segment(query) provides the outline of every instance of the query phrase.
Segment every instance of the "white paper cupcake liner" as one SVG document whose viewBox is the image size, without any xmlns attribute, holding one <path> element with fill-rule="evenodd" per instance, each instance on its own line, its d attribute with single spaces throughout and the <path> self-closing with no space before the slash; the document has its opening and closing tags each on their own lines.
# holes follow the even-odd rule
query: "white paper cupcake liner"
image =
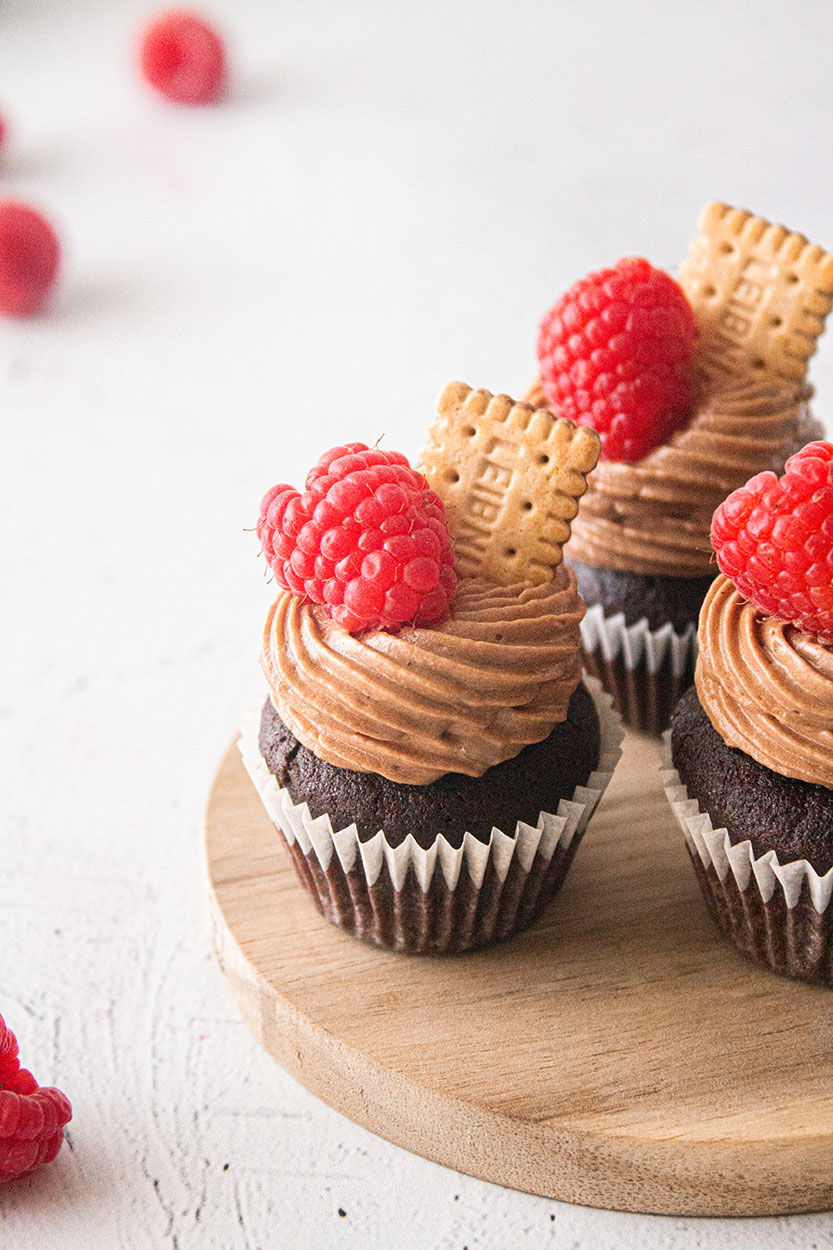
<svg viewBox="0 0 833 1250">
<path fill-rule="evenodd" d="M 441 833 L 426 850 L 410 835 L 394 847 L 381 830 L 362 843 L 355 824 L 336 831 L 328 814 L 313 819 L 305 803 L 296 804 L 270 771 L 259 747 L 260 708 L 248 716 L 242 728 L 239 746 L 245 766 L 275 827 L 282 833 L 300 876 L 325 916 L 360 936 L 384 946 L 416 952 L 460 951 L 494 942 L 529 924 L 560 885 L 579 842 L 621 756 L 622 723 L 611 698 L 594 678 L 584 678 L 599 715 L 601 738 L 599 763 L 584 785 L 576 787 L 571 799 L 562 799 L 555 813 L 541 812 L 535 827 L 519 820 L 511 834 L 494 827 L 487 843 L 466 832 L 459 848 L 453 847 Z"/>
<path fill-rule="evenodd" d="M 727 827 L 715 828 L 709 813 L 701 811 L 697 798 L 691 797 L 673 765 L 670 730 L 664 734 L 660 749 L 662 785 L 682 832 L 707 902 L 727 936 L 749 955 L 779 972 L 801 979 L 833 984 L 833 909 L 829 908 L 833 889 L 833 868 L 820 875 L 805 858 L 781 863 L 775 850 L 756 857 L 749 839 L 732 845 Z"/>
<path fill-rule="evenodd" d="M 696 625 L 692 623 L 679 633 L 670 622 L 652 631 L 646 617 L 628 626 L 623 612 L 606 617 L 600 604 L 589 607 L 581 624 L 582 642 L 587 668 L 614 698 L 627 724 L 636 729 L 656 733 L 666 729 L 675 703 L 692 682 L 697 652 Z"/>
<path fill-rule="evenodd" d="M 606 616 L 601 605 L 597 604 L 588 608 L 581 623 L 582 645 L 587 652 L 599 649 L 606 661 L 611 662 L 620 657 L 630 671 L 642 665 L 654 676 L 664 667 L 669 667 L 674 677 L 682 677 L 693 654 L 696 659 L 696 624 L 692 623 L 680 634 L 670 622 L 655 630 L 649 629 L 647 618 L 643 618 L 628 627 L 624 613 Z"/>
</svg>

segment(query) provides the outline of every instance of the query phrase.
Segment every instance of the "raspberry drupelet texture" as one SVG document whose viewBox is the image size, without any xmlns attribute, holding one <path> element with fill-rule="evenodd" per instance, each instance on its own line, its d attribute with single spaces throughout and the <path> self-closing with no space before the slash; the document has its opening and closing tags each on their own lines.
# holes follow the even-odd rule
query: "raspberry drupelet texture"
<svg viewBox="0 0 833 1250">
<path fill-rule="evenodd" d="M 163 95 L 175 103 L 199 105 L 215 102 L 223 94 L 226 78 L 226 56 L 223 42 L 216 30 L 198 15 L 185 11 L 171 11 L 158 16 L 145 29 L 140 40 L 140 58 L 142 73 L 147 82 Z"/>
<path fill-rule="evenodd" d="M 542 388 L 553 410 L 577 423 L 593 426 L 600 434 L 602 458 L 633 463 L 663 442 L 689 419 L 693 385 L 693 348 L 696 332 L 693 310 L 677 281 L 642 258 L 621 259 L 614 267 L 587 275 L 565 293 L 542 320 L 538 343 L 538 356 Z"/>
<path fill-rule="evenodd" d="M 56 1089 L 38 1086 L 31 1073 L 20 1067 L 16 1038 L 0 1016 L 0 1182 L 21 1179 L 29 1175 L 38 1167 L 53 1160 L 62 1146 L 64 1126 L 71 1120 L 71 1106 L 65 1095 Z"/>
<path fill-rule="evenodd" d="M 0 202 L 0 312 L 13 316 L 25 316 L 38 312 L 44 304 L 56 277 L 60 252 L 57 236 L 48 221 L 36 210 L 25 204 L 10 200 Z"/>
<path fill-rule="evenodd" d="M 790 622 L 827 644 L 833 644 L 833 443 L 813 442 L 787 460 L 784 474 L 780 479 L 772 472 L 763 472 L 752 478 L 745 486 L 733 492 L 715 512 L 710 535 L 720 569 L 746 598 L 767 614 Z"/>
<path fill-rule="evenodd" d="M 274 486 L 262 500 L 257 531 L 264 554 L 280 585 L 301 598 L 327 606 L 333 619 L 353 634 L 377 627 L 394 631 L 406 624 L 430 625 L 439 623 L 446 615 L 456 586 L 453 549 L 445 519 L 444 505 L 421 474 L 411 468 L 403 455 L 353 443 L 328 450 L 308 475 L 304 494 L 287 485 Z"/>
</svg>

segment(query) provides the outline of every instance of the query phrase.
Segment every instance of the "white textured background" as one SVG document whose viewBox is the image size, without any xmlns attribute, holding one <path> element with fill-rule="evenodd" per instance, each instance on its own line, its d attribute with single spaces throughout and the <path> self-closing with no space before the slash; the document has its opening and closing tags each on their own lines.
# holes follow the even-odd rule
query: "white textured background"
<svg viewBox="0 0 833 1250">
<path fill-rule="evenodd" d="M 350 1125 L 285 1076 L 249 1037 L 227 998 L 207 945 L 200 840 L 201 809 L 215 764 L 245 706 L 261 691 L 255 655 L 267 594 L 250 526 L 262 491 L 278 479 L 298 480 L 322 448 L 351 437 L 416 451 L 436 393 L 450 377 L 516 393 L 532 378 L 536 319 L 566 284 L 590 269 L 637 251 L 672 267 L 683 255 L 701 203 L 714 197 L 744 204 L 833 246 L 831 129 L 833 4 L 760 0 L 462 3 L 445 0 L 236 0 L 212 5 L 231 38 L 237 81 L 229 103 L 206 111 L 176 110 L 146 93 L 130 71 L 130 39 L 146 5 L 129 0 L 1 0 L 0 103 L 13 131 L 0 167 L 0 193 L 26 196 L 49 211 L 64 237 L 66 268 L 52 313 L 31 323 L 0 323 L 0 840 L 0 1004 L 38 1078 L 64 1087 L 75 1107 L 70 1150 L 38 1177 L 0 1192 L 0 1244 L 45 1250 L 328 1248 L 426 1250 L 667 1250 L 833 1246 L 833 1216 L 728 1223 L 630 1216 L 575 1208 L 491 1187 L 413 1157 Z M 833 393 L 833 341 L 813 362 L 822 416 Z"/>
</svg>

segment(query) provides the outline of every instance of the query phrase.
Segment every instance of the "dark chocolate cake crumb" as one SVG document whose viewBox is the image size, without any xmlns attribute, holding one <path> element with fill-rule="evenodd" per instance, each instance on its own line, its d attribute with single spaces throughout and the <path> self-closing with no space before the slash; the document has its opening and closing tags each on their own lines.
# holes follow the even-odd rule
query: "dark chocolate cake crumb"
<svg viewBox="0 0 833 1250">
<path fill-rule="evenodd" d="M 748 839 L 757 857 L 773 849 L 782 863 L 806 858 L 821 875 L 833 867 L 833 789 L 784 776 L 765 767 L 740 750 L 727 745 L 711 723 L 693 687 L 680 699 L 672 719 L 672 761 L 691 797 L 697 799 L 701 809 L 709 813 L 715 828 L 726 827 L 733 845 Z"/>
<path fill-rule="evenodd" d="M 452 772 L 427 785 L 409 785 L 393 782 L 377 774 L 342 769 L 321 760 L 299 742 L 281 720 L 269 699 L 262 712 L 259 743 L 269 768 L 281 786 L 286 787 L 295 802 L 306 801 L 313 818 L 329 812 L 336 831 L 356 822 L 360 839 L 365 842 L 383 828 L 391 845 L 398 845 L 410 832 L 422 847 L 428 847 L 441 832 L 455 848 L 461 845 L 465 831 L 487 843 L 494 825 L 511 835 L 518 819 L 536 825 L 541 811 L 556 812 L 560 798 L 570 798 L 577 785 L 584 785 L 600 760 L 600 730 L 598 716 L 590 692 L 580 683 L 571 699 L 566 720 L 556 725 L 546 740 L 526 747 L 514 757 L 491 768 L 479 779 Z"/>
<path fill-rule="evenodd" d="M 568 561 L 576 574 L 579 593 L 589 607 L 599 603 L 608 617 L 623 611 L 628 626 L 647 616 L 649 629 L 657 629 L 670 622 L 677 631 L 683 632 L 689 624 L 697 622 L 701 605 L 716 573 L 699 577 L 680 577 L 642 574 L 596 567 L 575 561 Z"/>
</svg>

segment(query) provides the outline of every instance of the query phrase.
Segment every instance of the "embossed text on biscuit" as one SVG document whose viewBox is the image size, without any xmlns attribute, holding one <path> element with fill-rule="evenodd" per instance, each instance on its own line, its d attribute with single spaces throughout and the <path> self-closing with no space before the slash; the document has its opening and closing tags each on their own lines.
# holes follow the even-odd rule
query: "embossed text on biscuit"
<svg viewBox="0 0 833 1250">
<path fill-rule="evenodd" d="M 595 465 L 598 454 L 598 436 L 591 429 L 577 427 L 545 410 L 454 383 L 445 388 L 438 402 L 438 420 L 432 428 L 422 459 L 427 478 L 446 503 L 459 571 L 467 576 L 479 575 L 504 584 L 522 580 L 543 581 L 551 577 L 570 533 L 570 520 L 576 515 L 578 498 L 586 489 L 586 475 Z"/>
</svg>

